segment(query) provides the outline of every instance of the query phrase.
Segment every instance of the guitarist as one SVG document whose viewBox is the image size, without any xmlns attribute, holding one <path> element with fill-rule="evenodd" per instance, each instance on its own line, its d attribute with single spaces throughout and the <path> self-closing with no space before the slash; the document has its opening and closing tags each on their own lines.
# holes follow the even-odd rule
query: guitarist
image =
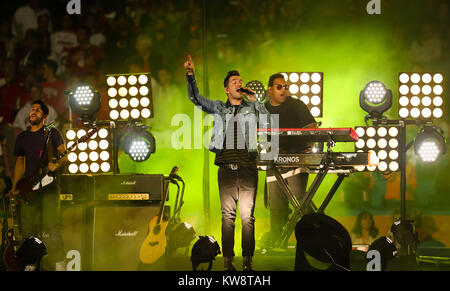
<svg viewBox="0 0 450 291">
<path fill-rule="evenodd" d="M 65 157 L 55 164 L 56 153 L 63 153 L 66 149 L 64 141 L 60 132 L 54 128 L 46 129 L 44 125 L 49 112 L 47 105 L 42 100 L 37 100 L 32 103 L 29 114 L 30 126 L 24 131 L 18 135 L 15 145 L 14 153 L 17 158 L 15 166 L 13 190 L 14 195 L 18 195 L 17 183 L 23 176 L 28 177 L 32 177 L 38 174 L 40 170 L 46 167 L 54 174 L 66 161 Z M 20 211 L 21 231 L 24 238 L 31 236 L 35 236 L 41 238 L 46 245 L 48 254 L 43 261 L 43 266 L 45 270 L 61 270 L 65 269 L 64 260 L 64 249 L 60 226 L 60 189 L 56 181 L 38 190 L 35 199 L 30 204 L 20 203 Z M 16 197 L 15 201 L 20 201 L 20 197 Z"/>
</svg>

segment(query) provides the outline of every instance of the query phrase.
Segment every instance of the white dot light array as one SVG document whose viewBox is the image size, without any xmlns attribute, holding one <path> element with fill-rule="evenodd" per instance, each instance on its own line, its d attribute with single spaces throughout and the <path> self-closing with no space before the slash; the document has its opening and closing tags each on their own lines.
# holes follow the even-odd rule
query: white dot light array
<svg viewBox="0 0 450 291">
<path fill-rule="evenodd" d="M 433 141 L 426 141 L 425 139 L 425 141 L 421 143 L 418 150 L 417 151 L 420 157 L 423 162 L 435 162 L 441 154 L 438 145 Z"/>
<path fill-rule="evenodd" d="M 294 98 L 299 99 L 304 102 L 314 117 L 323 117 L 323 73 L 319 72 L 281 72 L 287 82 L 289 94 Z"/>
<path fill-rule="evenodd" d="M 99 128 L 98 132 L 93 135 L 87 142 L 78 144 L 76 148 L 68 154 L 68 171 L 70 174 L 103 173 L 112 171 L 112 156 L 111 151 L 112 147 L 109 128 Z M 86 134 L 87 130 L 83 129 L 71 129 L 66 131 L 65 135 L 67 139 L 67 148 L 73 145 L 74 142 Z"/>
<path fill-rule="evenodd" d="M 150 151 L 149 146 L 145 141 L 141 140 L 134 140 L 131 144 L 129 150 L 129 154 L 134 161 L 145 161 L 148 157 Z"/>
<path fill-rule="evenodd" d="M 444 100 L 443 93 L 443 75 L 440 73 L 399 73 L 399 117 L 402 119 L 440 119 L 443 115 L 443 104 Z"/>
<path fill-rule="evenodd" d="M 259 101 L 263 101 L 265 98 L 267 93 L 263 83 L 259 81 L 256 80 L 248 82 L 245 87 L 252 89 L 255 92 L 256 98 Z"/>
<path fill-rule="evenodd" d="M 355 144 L 355 151 L 360 152 L 370 152 L 375 153 L 379 161 L 377 166 L 360 166 L 355 168 L 359 171 L 395 172 L 400 170 L 400 156 L 399 127 L 391 126 L 362 126 L 354 128 L 358 136 L 358 140 Z"/>
<path fill-rule="evenodd" d="M 89 106 L 94 96 L 94 92 L 92 90 L 89 86 L 77 86 L 73 94 L 76 101 L 80 106 L 84 106 L 85 105 Z"/>
<path fill-rule="evenodd" d="M 131 74 L 111 75 L 107 75 L 106 82 L 108 86 L 108 97 L 109 117 L 113 120 L 145 119 L 153 117 L 153 109 L 151 89 L 151 79 L 149 73 L 143 74 Z"/>
<path fill-rule="evenodd" d="M 380 82 L 375 81 L 369 83 L 364 92 L 366 98 L 369 102 L 373 104 L 377 104 L 381 103 L 385 100 L 386 92 L 387 94 L 386 89 L 384 85 Z"/>
</svg>

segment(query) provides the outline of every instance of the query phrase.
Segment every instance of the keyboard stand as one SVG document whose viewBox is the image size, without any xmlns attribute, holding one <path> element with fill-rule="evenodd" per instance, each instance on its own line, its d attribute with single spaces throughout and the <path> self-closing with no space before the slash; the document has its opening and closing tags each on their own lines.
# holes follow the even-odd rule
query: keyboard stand
<svg viewBox="0 0 450 291">
<path fill-rule="evenodd" d="M 302 201 L 299 201 L 294 195 L 279 171 L 278 167 L 273 164 L 271 166 L 278 183 L 281 188 L 283 193 L 294 208 L 294 212 L 287 223 L 283 228 L 281 236 L 274 241 L 275 247 L 282 247 L 289 239 L 295 228 L 297 223 L 302 216 L 308 213 L 310 205 L 314 212 L 320 213 L 324 213 L 324 211 L 344 179 L 344 178 L 348 176 L 350 171 L 346 171 L 338 172 L 338 177 L 319 208 L 318 210 L 312 200 L 317 191 L 324 179 L 331 169 L 330 160 L 327 156 L 331 153 L 331 148 L 335 143 L 331 141 L 328 144 L 328 150 L 313 182 L 310 186 Z"/>
</svg>

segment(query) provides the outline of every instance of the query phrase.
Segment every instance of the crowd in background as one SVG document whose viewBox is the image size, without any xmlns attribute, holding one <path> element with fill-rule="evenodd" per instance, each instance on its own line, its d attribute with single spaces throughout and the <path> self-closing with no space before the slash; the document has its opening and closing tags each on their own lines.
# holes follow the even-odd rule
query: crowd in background
<svg viewBox="0 0 450 291">
<path fill-rule="evenodd" d="M 237 63 L 241 68 L 250 67 L 257 68 L 262 59 L 254 56 L 265 53 L 272 43 L 293 35 L 300 35 L 305 28 L 313 26 L 326 27 L 338 19 L 350 26 L 359 24 L 363 19 L 367 20 L 367 14 L 361 1 L 350 0 L 317 2 L 310 0 L 244 0 L 234 1 L 216 0 L 212 1 L 190 0 L 121 0 L 111 1 L 99 0 L 81 1 L 82 11 L 81 15 L 69 15 L 66 10 L 67 0 L 23 0 L 19 1 L 2 1 L 0 12 L 0 116 L 3 163 L 8 175 L 13 168 L 13 159 L 4 158 L 12 155 L 12 146 L 15 135 L 27 127 L 27 107 L 33 99 L 44 99 L 50 106 L 50 113 L 60 129 L 76 122 L 76 116 L 71 115 L 64 92 L 83 82 L 91 85 L 100 91 L 105 99 L 105 75 L 109 73 L 150 72 L 153 78 L 154 94 L 176 95 L 184 93 L 185 81 L 182 64 L 188 51 L 192 56 L 199 71 L 203 68 L 203 38 L 207 39 L 208 75 L 221 79 L 223 72 L 221 68 L 234 67 Z M 387 18 L 395 36 L 392 50 L 405 45 L 407 53 L 401 56 L 411 63 L 411 71 L 436 70 L 448 72 L 449 62 L 449 40 L 450 30 L 448 1 L 425 0 L 426 5 L 416 6 L 415 1 L 381 1 L 383 16 Z M 208 7 L 205 21 L 208 31 L 203 35 L 203 3 Z M 104 105 L 98 116 L 100 120 L 109 119 Z"/>
</svg>

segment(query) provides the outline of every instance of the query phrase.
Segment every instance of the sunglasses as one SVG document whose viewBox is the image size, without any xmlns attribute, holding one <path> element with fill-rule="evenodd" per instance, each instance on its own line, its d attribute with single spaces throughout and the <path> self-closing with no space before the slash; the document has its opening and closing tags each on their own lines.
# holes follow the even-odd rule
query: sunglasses
<svg viewBox="0 0 450 291">
<path fill-rule="evenodd" d="M 279 84 L 272 86 L 278 90 L 282 90 L 280 89 L 285 88 L 287 90 L 288 89 L 288 85 L 283 85 Z"/>
</svg>

